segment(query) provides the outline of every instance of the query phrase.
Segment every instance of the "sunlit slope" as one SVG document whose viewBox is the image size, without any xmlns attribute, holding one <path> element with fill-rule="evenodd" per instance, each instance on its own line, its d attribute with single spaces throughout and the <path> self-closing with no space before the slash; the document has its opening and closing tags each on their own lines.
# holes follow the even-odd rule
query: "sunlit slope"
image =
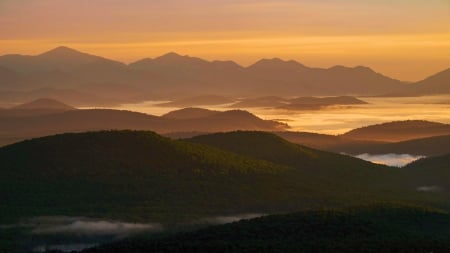
<svg viewBox="0 0 450 253">
<path fill-rule="evenodd" d="M 187 140 L 188 141 L 205 144 L 247 156 L 293 167 L 316 174 L 324 173 L 324 175 L 339 174 L 346 178 L 350 172 L 353 177 L 361 176 L 361 179 L 370 175 L 384 175 L 385 173 L 392 172 L 388 167 L 373 164 L 362 160 L 347 156 L 317 150 L 289 142 L 274 134 L 265 132 L 251 131 L 235 131 L 237 132 L 220 133 L 197 136 Z"/>
</svg>

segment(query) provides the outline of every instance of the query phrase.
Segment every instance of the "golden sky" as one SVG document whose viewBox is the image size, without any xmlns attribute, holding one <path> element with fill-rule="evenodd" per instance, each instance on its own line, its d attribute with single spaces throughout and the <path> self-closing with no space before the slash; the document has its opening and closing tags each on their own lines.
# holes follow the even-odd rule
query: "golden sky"
<svg viewBox="0 0 450 253">
<path fill-rule="evenodd" d="M 57 46 L 63 45 L 94 54 L 125 62 L 130 62 L 147 57 L 155 57 L 170 51 L 208 59 L 233 60 L 245 66 L 261 58 L 277 57 L 296 60 L 308 66 L 325 67 L 336 65 L 345 65 L 349 66 L 364 65 L 392 77 L 408 81 L 418 80 L 450 67 L 450 0 L 235 0 L 0 0 L 0 54 L 18 53 L 23 54 L 37 54 Z"/>
</svg>

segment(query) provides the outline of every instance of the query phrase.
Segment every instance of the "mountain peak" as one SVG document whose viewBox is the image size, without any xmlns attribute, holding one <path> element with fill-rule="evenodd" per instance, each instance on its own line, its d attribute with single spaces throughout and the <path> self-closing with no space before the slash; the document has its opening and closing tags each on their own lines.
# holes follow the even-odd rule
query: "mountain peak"
<svg viewBox="0 0 450 253">
<path fill-rule="evenodd" d="M 64 46 L 60 46 L 55 48 L 41 54 L 38 56 L 43 56 L 60 57 L 76 55 L 84 55 L 84 53 L 78 51 Z"/>
<path fill-rule="evenodd" d="M 275 58 L 269 59 L 265 58 L 258 61 L 249 67 L 249 68 L 253 69 L 257 68 L 257 69 L 261 68 L 262 69 L 281 68 L 285 68 L 293 70 L 298 69 L 302 69 L 306 68 L 305 66 L 298 62 L 293 60 L 286 61 L 279 58 Z"/>
<path fill-rule="evenodd" d="M 10 109 L 29 110 L 43 110 L 41 109 L 50 110 L 60 110 L 64 111 L 68 110 L 72 110 L 77 109 L 73 107 L 56 100 L 48 98 L 41 98 L 28 103 L 22 104 L 12 108 Z"/>
</svg>

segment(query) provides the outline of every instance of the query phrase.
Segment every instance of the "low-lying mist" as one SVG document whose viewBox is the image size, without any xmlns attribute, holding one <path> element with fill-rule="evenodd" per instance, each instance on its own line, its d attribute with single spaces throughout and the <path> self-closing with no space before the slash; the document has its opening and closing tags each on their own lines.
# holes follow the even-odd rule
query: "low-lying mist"
<svg viewBox="0 0 450 253">
<path fill-rule="evenodd" d="M 356 157 L 374 163 L 388 165 L 386 166 L 402 167 L 412 162 L 425 157 L 426 156 L 416 156 L 408 154 L 396 154 L 392 153 L 379 155 L 373 155 L 365 153 L 364 154 L 360 154 L 355 156 Z"/>
<path fill-rule="evenodd" d="M 43 252 L 54 251 L 73 252 L 80 251 L 84 249 L 138 235 L 168 231 L 172 228 L 159 223 L 135 223 L 119 221 L 94 219 L 83 217 L 55 216 L 45 216 L 43 217 L 36 217 L 24 220 L 16 224 L 0 225 L 0 235 L 3 229 L 20 229 L 24 231 L 23 237 L 25 242 L 24 249 L 33 252 Z M 246 219 L 250 219 L 263 216 L 266 214 L 258 213 L 241 214 L 207 217 L 182 224 L 179 224 L 187 227 L 199 225 L 214 225 L 230 223 Z"/>
</svg>

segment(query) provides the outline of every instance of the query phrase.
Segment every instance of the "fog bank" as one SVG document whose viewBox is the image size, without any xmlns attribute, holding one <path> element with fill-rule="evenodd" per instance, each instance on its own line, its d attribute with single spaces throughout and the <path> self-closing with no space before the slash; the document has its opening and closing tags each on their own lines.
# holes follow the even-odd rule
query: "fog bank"
<svg viewBox="0 0 450 253">
<path fill-rule="evenodd" d="M 402 167 L 414 161 L 426 157 L 424 156 L 416 156 L 408 154 L 397 154 L 389 153 L 391 154 L 373 155 L 365 153 L 364 154 L 360 154 L 355 156 L 355 157 L 378 164 L 383 164 L 388 166 L 401 167 Z"/>
</svg>

